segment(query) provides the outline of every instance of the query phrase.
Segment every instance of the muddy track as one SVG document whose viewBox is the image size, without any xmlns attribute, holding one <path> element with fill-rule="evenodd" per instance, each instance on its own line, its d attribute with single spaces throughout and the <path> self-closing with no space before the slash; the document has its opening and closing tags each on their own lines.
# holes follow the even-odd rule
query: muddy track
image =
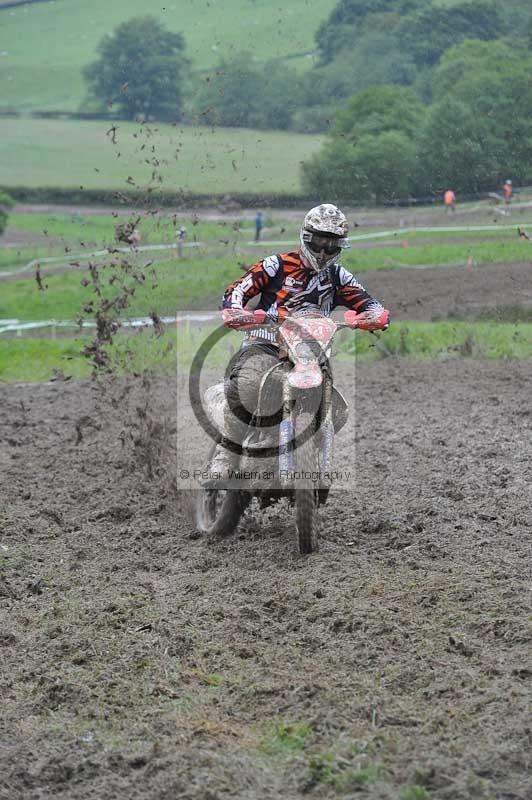
<svg viewBox="0 0 532 800">
<path fill-rule="evenodd" d="M 526 800 L 532 796 L 530 714 L 532 615 L 530 549 L 532 474 L 530 459 L 532 377 L 529 364 L 463 361 L 418 364 L 390 360 L 357 368 L 357 439 L 355 452 L 339 456 L 356 460 L 357 478 L 350 491 L 335 489 L 322 521 L 322 551 L 308 560 L 294 556 L 289 515 L 279 509 L 266 520 L 248 518 L 234 537 L 214 542 L 197 536 L 187 513 L 187 498 L 174 494 L 172 480 L 175 390 L 170 381 L 116 383 L 110 386 L 72 382 L 1 388 L 3 507 L 0 523 L 0 579 L 1 647 L 0 798 L 242 798 L 357 797 L 396 800 L 405 786 L 420 785 L 436 800 L 507 798 Z M 264 746 L 278 719 L 311 726 L 303 748 L 288 751 Z M 344 367 L 337 377 L 348 393 L 354 387 Z M 329 752 L 329 772 L 316 768 Z"/>
<path fill-rule="evenodd" d="M 485 309 L 509 306 L 532 306 L 532 262 L 519 263 L 476 266 L 444 267 L 421 269 L 408 269 L 380 270 L 362 273 L 360 279 L 370 293 L 382 300 L 393 312 L 393 317 L 397 319 L 431 320 L 437 318 L 445 318 L 450 314 L 465 314 Z"/>
</svg>

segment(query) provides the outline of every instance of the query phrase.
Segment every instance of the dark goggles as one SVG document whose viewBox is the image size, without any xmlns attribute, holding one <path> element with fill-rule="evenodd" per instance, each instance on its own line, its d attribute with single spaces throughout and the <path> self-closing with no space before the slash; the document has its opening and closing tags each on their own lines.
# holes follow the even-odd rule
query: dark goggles
<svg viewBox="0 0 532 800">
<path fill-rule="evenodd" d="M 339 253 L 344 245 L 345 240 L 339 237 L 315 233 L 307 230 L 304 234 L 303 238 L 309 248 L 313 253 L 318 254 L 324 252 L 328 255 L 335 255 Z"/>
</svg>

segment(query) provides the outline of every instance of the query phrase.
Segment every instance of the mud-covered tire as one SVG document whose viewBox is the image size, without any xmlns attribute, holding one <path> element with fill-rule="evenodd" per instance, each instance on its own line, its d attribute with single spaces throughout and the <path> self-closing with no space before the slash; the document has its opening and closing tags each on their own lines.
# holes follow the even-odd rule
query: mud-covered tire
<svg viewBox="0 0 532 800">
<path fill-rule="evenodd" d="M 303 555 L 307 555 L 317 551 L 318 547 L 318 497 L 317 484 L 310 478 L 299 478 L 296 483 L 294 494 L 297 541 L 299 552 Z M 318 469 L 318 456 L 313 435 L 303 437 L 307 439 L 297 447 L 295 452 L 296 470 L 301 473 L 311 475 L 316 473 Z M 309 413 L 300 413 L 296 420 L 296 432 L 298 436 L 305 431 L 309 434 L 313 434 L 315 429 L 315 419 Z"/>
<path fill-rule="evenodd" d="M 201 532 L 212 535 L 225 536 L 231 535 L 237 528 L 243 513 L 248 505 L 250 498 L 247 493 L 237 490 L 230 490 L 201 488 L 198 494 L 196 505 L 196 526 Z"/>
<path fill-rule="evenodd" d="M 196 526 L 198 530 L 209 535 L 228 536 L 235 532 L 242 515 L 250 501 L 251 497 L 248 493 L 233 489 L 211 488 L 202 487 L 198 493 L 196 503 Z M 210 464 L 218 443 L 216 441 L 211 448 L 208 457 L 207 464 Z"/>
</svg>

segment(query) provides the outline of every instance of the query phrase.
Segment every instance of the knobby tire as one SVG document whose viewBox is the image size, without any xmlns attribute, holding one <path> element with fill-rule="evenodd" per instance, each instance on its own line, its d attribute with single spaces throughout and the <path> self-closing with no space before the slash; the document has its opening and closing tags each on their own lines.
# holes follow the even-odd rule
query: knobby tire
<svg viewBox="0 0 532 800">
<path fill-rule="evenodd" d="M 199 491 L 196 504 L 196 527 L 202 532 L 210 535 L 225 536 L 231 535 L 237 528 L 242 515 L 251 499 L 249 494 L 240 490 L 209 488 L 202 487 Z M 209 465 L 216 447 L 215 443 L 209 454 L 208 461 Z"/>
</svg>

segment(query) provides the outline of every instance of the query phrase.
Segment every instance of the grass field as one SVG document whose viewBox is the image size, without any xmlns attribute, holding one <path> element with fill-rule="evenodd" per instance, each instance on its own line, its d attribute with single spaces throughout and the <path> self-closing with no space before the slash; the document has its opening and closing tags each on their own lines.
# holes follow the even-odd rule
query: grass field
<svg viewBox="0 0 532 800">
<path fill-rule="evenodd" d="M 184 260 L 178 260 L 171 250 L 133 254 L 126 258 L 140 267 L 150 263 L 147 282 L 138 287 L 127 313 L 134 316 L 144 316 L 155 308 L 160 314 L 171 315 L 178 310 L 212 305 L 221 294 L 223 287 L 242 274 L 242 265 L 251 265 L 259 256 L 258 250 L 249 248 L 218 245 L 198 248 L 199 253 L 189 250 Z M 87 260 L 103 266 L 102 276 L 116 273 L 116 267 L 103 267 L 111 262 L 103 257 L 78 260 L 75 253 L 75 263 L 81 266 L 54 274 L 46 270 L 57 268 L 57 264 L 40 263 L 42 277 L 47 289 L 39 292 L 35 279 L 35 267 L 24 271 L 18 278 L 3 282 L 0 297 L 0 318 L 17 318 L 22 320 L 73 319 L 90 297 L 91 288 L 82 286 L 82 280 L 87 276 Z M 388 249 L 353 252 L 342 261 L 357 277 L 375 270 L 408 268 L 408 263 L 400 262 L 391 255 Z M 508 258 L 508 249 L 499 248 L 500 260 L 488 253 L 486 263 L 521 263 L 525 258 L 518 250 L 513 251 L 515 258 Z M 45 251 L 41 248 L 19 252 L 19 270 L 29 256 L 43 258 Z M 0 251 L 0 256 L 9 257 L 9 264 L 0 262 L 0 267 L 18 269 L 12 251 Z M 451 255 L 461 255 L 461 262 L 451 258 L 449 265 L 466 264 L 468 260 L 457 246 Z M 445 262 L 437 262 L 438 247 L 426 267 L 438 265 L 445 269 Z M 482 263 L 471 256 L 473 263 L 481 268 Z M 470 251 L 480 258 L 481 252 L 474 249 Z M 414 265 L 418 263 L 413 255 L 411 260 Z M 277 249 L 265 248 L 264 253 Z M 61 262 L 66 269 L 68 261 Z M 443 255 L 449 255 L 446 249 Z"/>
<path fill-rule="evenodd" d="M 466 248 L 469 243 L 477 245 L 485 242 L 492 246 L 494 240 L 506 245 L 518 244 L 525 254 L 531 245 L 517 237 L 517 227 L 532 228 L 532 220 L 520 220 L 511 225 L 507 223 L 498 227 L 486 225 L 455 229 L 432 227 L 428 229 L 386 231 L 377 229 L 360 234 L 356 229 L 352 232 L 353 243 L 356 248 L 369 244 L 383 248 L 392 245 L 397 248 L 427 244 L 449 244 L 458 243 Z M 111 215 L 86 214 L 79 212 L 66 213 L 60 210 L 56 213 L 10 213 L 7 234 L 11 229 L 62 240 L 66 242 L 98 246 L 113 240 L 115 225 L 123 220 Z M 142 233 L 142 243 L 157 243 L 174 241 L 176 229 L 183 224 L 187 227 L 191 238 L 196 241 L 243 238 L 251 236 L 254 226 L 252 216 L 235 220 L 216 220 L 202 219 L 189 212 L 171 213 L 163 209 L 158 215 L 141 216 L 139 229 Z M 286 240 L 291 236 L 294 242 L 298 241 L 299 223 L 283 216 L 283 211 L 272 211 L 264 216 L 263 240 L 273 239 Z"/>
<path fill-rule="evenodd" d="M 5 235 L 6 241 L 22 233 L 31 236 L 31 244 L 12 247 L 0 247 L 0 271 L 11 271 L 36 259 L 59 258 L 65 263 L 81 254 L 100 251 L 107 247 L 116 245 L 115 230 L 117 224 L 126 222 L 129 218 L 99 215 L 85 215 L 78 212 L 64 213 L 11 213 Z M 187 242 L 191 245 L 206 243 L 211 257 L 214 251 L 223 251 L 248 242 L 254 236 L 254 222 L 251 214 L 248 219 L 220 221 L 199 219 L 193 215 L 170 214 L 166 212 L 157 216 L 134 215 L 131 219 L 141 218 L 137 225 L 142 237 L 141 245 L 176 245 L 176 233 L 183 224 L 187 229 Z M 298 226 L 264 215 L 263 220 L 270 236 L 291 236 L 297 242 Z M 164 260 L 172 256 L 170 250 L 150 252 L 145 258 Z M 198 256 L 198 249 L 203 253 L 204 247 L 187 248 L 187 258 L 195 260 Z"/>
<path fill-rule="evenodd" d="M 466 231 L 459 230 L 402 231 L 379 238 L 379 231 L 361 235 L 367 240 L 357 241 L 357 231 L 354 232 L 352 249 L 344 253 L 343 263 L 357 273 L 373 269 L 471 264 L 507 263 L 532 260 L 531 242 L 517 238 L 516 226 Z M 175 243 L 176 230 L 183 224 L 187 227 L 189 243 L 201 243 L 207 246 L 188 251 L 188 257 L 193 263 L 207 255 L 221 263 L 251 263 L 261 255 L 296 247 L 300 224 L 273 211 L 264 216 L 263 240 L 259 248 L 247 245 L 253 234 L 253 220 L 251 214 L 238 220 L 218 220 L 202 219 L 188 213 L 172 214 L 164 211 L 155 216 L 141 216 L 138 226 L 142 236 L 142 245 Z M 125 221 L 123 217 L 60 212 L 54 213 L 11 214 L 5 240 L 22 233 L 32 237 L 27 246 L 0 248 L 0 270 L 12 270 L 34 259 L 93 252 L 113 244 L 116 224 Z M 170 257 L 168 251 L 150 252 L 149 258 L 165 261 Z M 148 258 L 146 253 L 139 258 Z M 521 221 L 521 225 L 532 225 Z"/>
<path fill-rule="evenodd" d="M 2 151 L 0 163 L 3 184 L 7 186 L 34 186 L 119 189 L 125 191 L 136 184 L 141 188 L 151 185 L 162 190 L 195 192 L 221 195 L 240 192 L 290 194 L 300 192 L 299 163 L 308 158 L 319 149 L 323 137 L 277 132 L 260 132 L 242 129 L 176 127 L 169 125 L 144 126 L 125 122 L 117 123 L 116 145 L 108 134 L 110 123 L 103 121 L 20 119 L 1 119 Z"/>
<path fill-rule="evenodd" d="M 167 315 L 206 303 L 210 306 L 229 282 L 242 274 L 242 265 L 250 265 L 263 255 L 284 250 L 264 240 L 261 249 L 245 245 L 250 236 L 250 222 L 243 229 L 207 221 L 191 227 L 188 220 L 184 220 L 189 226 L 190 241 L 196 237 L 206 245 L 186 252 L 186 260 L 177 260 L 176 253 L 168 250 L 133 253 L 127 258 L 140 267 L 152 261 L 145 283 L 137 285 L 127 315 L 144 316 L 154 309 L 160 314 Z M 523 262 L 532 256 L 530 244 L 519 239 L 510 231 L 504 231 L 499 241 L 440 243 L 426 244 L 414 238 L 401 240 L 396 247 L 353 248 L 344 253 L 342 263 L 357 276 L 372 270 L 454 265 Z M 46 272 L 57 268 L 57 264 L 41 263 L 41 272 L 47 288 L 40 292 L 34 279 L 34 269 L 27 271 L 19 279 L 3 282 L 0 297 L 0 317 L 25 320 L 74 319 L 92 295 L 92 288 L 81 284 L 87 273 L 85 256 L 80 261 L 81 267 L 57 274 Z M 46 232 L 56 243 L 34 247 L 0 250 L 0 269 L 13 269 L 36 258 L 44 258 L 53 253 L 60 255 L 66 268 L 69 257 L 77 263 L 79 254 L 112 244 L 116 219 L 107 216 L 87 218 L 86 227 L 69 215 L 14 215 L 14 223 L 31 233 Z M 146 219 L 142 221 L 143 242 L 151 241 L 172 243 L 175 238 L 173 221 L 167 218 L 160 221 Z M 117 268 L 109 265 L 113 258 L 102 256 L 91 260 L 103 266 L 102 276 L 115 275 Z M 286 224 L 290 231 L 295 245 L 296 237 L 294 225 Z M 278 220 L 271 230 L 277 233 Z"/>
<path fill-rule="evenodd" d="M 368 334 L 347 332 L 338 338 L 336 349 L 338 357 L 371 360 L 393 357 L 433 360 L 459 358 L 517 359 L 532 358 L 532 324 L 489 323 L 449 322 L 432 323 L 416 322 L 398 322 L 377 340 Z M 90 337 L 81 338 L 0 340 L 0 382 L 50 380 L 60 370 L 65 376 L 84 377 L 90 374 L 91 366 L 81 352 Z M 148 370 L 161 374 L 172 374 L 175 368 L 177 353 L 182 367 L 188 364 L 212 327 L 192 326 L 176 335 L 171 329 L 159 340 L 149 330 L 130 335 L 118 337 L 109 351 L 113 363 L 118 373 L 125 372 L 137 373 Z M 223 367 L 243 336 L 230 332 L 210 355 L 209 364 Z"/>
<path fill-rule="evenodd" d="M 33 213 L 29 214 L 17 213 L 10 215 L 8 233 L 10 229 L 38 235 L 52 241 L 57 240 L 77 246 L 83 245 L 98 248 L 115 241 L 115 226 L 127 220 L 109 215 L 84 215 L 80 213 Z M 254 230 L 254 223 L 252 218 L 237 220 L 220 221 L 199 219 L 189 214 L 170 214 L 166 213 L 155 216 L 146 216 L 139 214 L 140 220 L 137 226 L 142 236 L 142 244 L 157 244 L 175 242 L 176 232 L 183 224 L 187 227 L 187 241 L 223 241 L 253 238 Z M 298 226 L 284 222 L 279 222 L 265 215 L 263 225 L 273 229 L 276 234 L 280 235 L 290 229 L 292 235 L 296 235 Z"/>
<path fill-rule="evenodd" d="M 14 214 L 10 215 L 6 236 L 6 240 L 16 233 L 31 234 L 33 244 L 26 246 L 0 248 L 0 270 L 12 270 L 33 260 L 67 256 L 71 253 L 77 254 L 100 250 L 116 244 L 115 235 L 115 225 L 128 220 L 111 216 L 85 216 L 79 213 L 65 214 Z M 138 225 L 142 238 L 142 245 L 175 244 L 177 231 L 183 224 L 187 229 L 187 242 L 192 243 L 204 242 L 222 247 L 227 243 L 247 241 L 252 237 L 253 219 L 232 222 L 200 220 L 175 214 L 158 218 L 142 217 Z M 169 251 L 150 254 L 150 258 L 159 256 L 168 257 Z"/>
<path fill-rule="evenodd" d="M 335 5 L 335 0 L 324 0 L 319 4 L 301 0 L 293 0 L 283 5 L 265 0 L 224 0 L 223 4 L 202 0 L 158 0 L 148 5 L 142 0 L 90 0 L 68 0 L 64 2 L 39 3 L 0 11 L 0 63 L 3 76 L 1 106 L 25 110 L 48 110 L 77 111 L 82 104 L 87 91 L 81 75 L 81 68 L 95 59 L 97 46 L 102 37 L 122 22 L 136 16 L 150 14 L 155 16 L 170 30 L 183 32 L 188 56 L 195 71 L 216 65 L 220 56 L 248 49 L 259 61 L 308 53 L 314 49 L 313 33 Z M 301 55 L 302 65 L 313 63 L 307 56 Z"/>
<path fill-rule="evenodd" d="M 145 270 L 146 282 L 135 285 L 135 293 L 125 316 L 144 316 L 154 309 L 161 315 L 172 315 L 181 310 L 186 310 L 205 301 L 212 305 L 213 298 L 221 297 L 223 287 L 243 273 L 236 258 L 227 254 L 221 258 L 199 257 L 178 261 L 174 259 L 157 262 Z M 23 279 L 3 282 L 0 297 L 0 318 L 17 318 L 23 320 L 73 320 L 85 304 L 94 296 L 91 286 L 83 286 L 82 281 L 87 277 L 88 271 L 84 269 L 48 276 L 43 272 L 43 278 L 46 289 L 39 291 L 32 271 Z M 117 273 L 117 269 L 109 265 L 100 271 L 104 282 Z M 148 257 L 145 253 L 138 261 L 142 265 L 147 263 Z M 109 288 L 107 294 L 114 293 L 114 288 Z"/>
<path fill-rule="evenodd" d="M 147 279 L 145 283 L 136 287 L 136 291 L 127 313 L 133 316 L 144 316 L 154 308 L 160 315 L 172 315 L 179 309 L 185 309 L 207 297 L 211 298 L 221 293 L 222 287 L 242 273 L 232 258 L 222 260 L 198 259 L 188 262 L 164 261 L 154 266 L 154 272 L 147 270 Z M 73 319 L 93 294 L 90 286 L 83 287 L 81 283 L 86 276 L 86 271 L 49 276 L 45 278 L 46 290 L 39 291 L 34 280 L 25 280 L 8 281 L 3 284 L 0 299 L 0 318 L 17 318 L 25 320 L 64 319 Z M 115 271 L 113 267 L 103 269 L 102 276 L 111 277 Z"/>
<path fill-rule="evenodd" d="M 172 315 L 177 311 L 199 306 L 204 302 L 212 306 L 213 298 L 221 297 L 223 287 L 242 274 L 237 258 L 227 255 L 214 260 L 210 258 L 196 258 L 184 261 L 169 260 L 156 262 L 147 271 L 147 281 L 137 287 L 127 312 L 127 316 L 144 316 L 154 309 L 161 315 Z M 0 297 L 0 318 L 27 320 L 70 320 L 75 318 L 84 304 L 92 298 L 91 286 L 82 286 L 82 280 L 87 276 L 87 270 L 77 271 L 52 275 L 42 274 L 47 290 L 39 291 L 32 271 L 26 278 L 3 282 Z M 112 267 L 105 267 L 102 271 L 102 277 L 106 280 L 117 271 Z M 368 269 L 357 268 L 358 275 Z"/>
<path fill-rule="evenodd" d="M 190 239 L 204 242 L 200 248 L 188 250 L 182 262 L 167 250 L 133 253 L 127 258 L 142 267 L 153 259 L 151 267 L 144 269 L 145 279 L 125 278 L 134 291 L 123 317 L 146 317 L 152 310 L 165 317 L 190 308 L 215 308 L 224 286 L 242 274 L 242 264 L 250 264 L 261 255 L 286 249 L 263 240 L 260 248 L 250 246 L 252 219 L 221 222 L 160 214 L 161 218 L 142 217 L 140 224 L 144 243 L 174 242 L 176 224 L 187 224 Z M 375 336 L 340 336 L 338 344 L 341 357 L 377 358 L 392 355 L 415 358 L 483 357 L 488 358 L 526 358 L 532 353 L 532 317 L 528 306 L 470 309 L 465 315 L 431 322 L 396 322 L 377 346 Z M 497 231 L 445 231 L 434 231 L 430 242 L 426 231 L 401 232 L 401 236 L 372 242 L 368 250 L 356 245 L 344 254 L 342 262 L 356 274 L 386 268 L 433 266 L 522 262 L 531 257 L 530 243 L 517 238 L 514 228 L 502 228 Z M 89 259 L 83 257 L 77 269 L 51 274 L 56 264 L 41 264 L 44 291 L 39 289 L 32 269 L 16 280 L 3 281 L 0 297 L 0 318 L 24 320 L 74 320 L 95 296 L 86 265 Z M 12 214 L 8 231 L 23 232 L 42 244 L 0 250 L 0 263 L 5 269 L 29 260 L 37 254 L 55 252 L 69 259 L 79 252 L 101 249 L 112 243 L 117 218 L 111 215 L 49 214 Z M 40 380 L 49 378 L 57 368 L 75 377 L 86 374 L 87 366 L 70 338 L 56 338 L 48 329 L 41 340 L 26 334 L 19 339 L 2 339 L 2 380 Z M 160 352 L 150 331 L 137 335 L 119 335 L 112 355 L 119 368 L 138 372 L 147 366 L 167 370 L 176 352 Z M 91 260 L 99 265 L 105 297 L 111 297 L 123 278 L 118 257 L 110 254 Z M 293 220 L 272 214 L 266 216 L 265 237 L 297 241 L 297 226 Z M 186 356 L 190 358 L 205 332 L 193 325 L 180 328 Z M 83 311 L 86 319 L 94 315 L 94 308 Z M 110 277 L 119 281 L 107 286 Z M 237 342 L 226 340 L 234 348 Z"/>
</svg>

